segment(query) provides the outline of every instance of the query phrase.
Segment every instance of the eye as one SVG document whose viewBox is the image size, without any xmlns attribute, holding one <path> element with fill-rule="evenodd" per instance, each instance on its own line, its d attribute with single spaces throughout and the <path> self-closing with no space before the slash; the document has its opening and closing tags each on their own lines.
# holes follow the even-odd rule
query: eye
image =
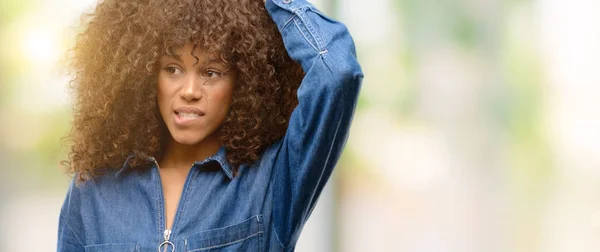
<svg viewBox="0 0 600 252">
<path fill-rule="evenodd" d="M 168 66 L 163 69 L 166 71 L 170 74 L 173 75 L 181 74 L 182 72 L 182 70 L 177 67 L 173 66 Z"/>
<path fill-rule="evenodd" d="M 206 76 L 210 79 L 216 79 L 221 77 L 222 75 L 221 73 L 213 70 L 207 70 L 205 73 Z"/>
</svg>

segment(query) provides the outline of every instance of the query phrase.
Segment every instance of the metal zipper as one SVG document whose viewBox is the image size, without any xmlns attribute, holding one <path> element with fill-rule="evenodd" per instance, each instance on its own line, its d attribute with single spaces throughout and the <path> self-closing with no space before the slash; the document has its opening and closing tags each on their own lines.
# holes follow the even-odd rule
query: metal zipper
<svg viewBox="0 0 600 252">
<path fill-rule="evenodd" d="M 169 240 L 171 232 L 171 230 L 167 229 L 165 229 L 164 232 L 164 241 L 158 245 L 158 252 L 161 252 L 161 249 L 164 245 L 164 250 L 163 248 L 162 252 L 167 252 L 167 250 L 170 244 L 171 248 L 171 252 L 172 252 L 176 249 L 175 248 L 174 244 L 170 241 Z"/>
<path fill-rule="evenodd" d="M 173 252 L 175 251 L 175 247 L 174 243 L 170 241 L 171 234 L 176 222 L 179 211 L 183 198 L 188 187 L 189 180 L 192 175 L 194 171 L 194 165 L 193 165 L 188 173 L 179 201 L 177 205 L 176 210 L 171 229 L 166 228 L 166 213 L 164 203 L 164 193 L 162 187 L 162 179 L 160 179 L 160 170 L 157 170 L 160 181 L 159 180 L 160 190 L 160 196 L 162 200 L 163 206 L 163 210 L 162 208 L 164 219 L 164 225 L 165 229 L 163 232 L 163 237 L 164 241 L 159 244 L 158 248 L 158 252 L 169 252 L 167 251 Z M 156 164 L 157 169 L 161 169 L 160 168 L 156 159 L 152 157 L 153 162 Z M 171 250 L 168 249 L 170 245 Z"/>
</svg>

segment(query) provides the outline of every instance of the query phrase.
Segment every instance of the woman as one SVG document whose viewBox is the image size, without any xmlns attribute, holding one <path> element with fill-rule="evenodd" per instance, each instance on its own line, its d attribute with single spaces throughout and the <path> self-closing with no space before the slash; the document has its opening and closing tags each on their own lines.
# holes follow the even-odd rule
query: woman
<svg viewBox="0 0 600 252">
<path fill-rule="evenodd" d="M 71 84 L 74 95 L 74 121 L 69 139 L 72 145 L 67 164 L 75 176 L 64 201 L 59 220 L 58 251 L 227 251 L 293 251 L 298 237 L 337 161 L 346 141 L 363 75 L 356 59 L 353 41 L 344 25 L 328 18 L 305 0 L 180 0 L 174 1 L 140 0 L 131 1 L 103 0 L 87 18 L 87 29 L 78 36 L 73 55 L 74 79 Z"/>
</svg>

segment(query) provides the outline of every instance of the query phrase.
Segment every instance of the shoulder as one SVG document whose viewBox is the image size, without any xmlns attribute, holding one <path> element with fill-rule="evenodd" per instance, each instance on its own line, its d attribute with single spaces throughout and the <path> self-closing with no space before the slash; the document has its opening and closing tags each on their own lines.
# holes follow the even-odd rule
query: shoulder
<svg viewBox="0 0 600 252">
<path fill-rule="evenodd" d="M 82 204 L 83 202 L 92 200 L 98 197 L 106 197 L 112 193 L 116 193 L 121 184 L 127 183 L 126 181 L 131 179 L 129 177 L 134 175 L 128 173 L 121 176 L 116 176 L 116 171 L 110 170 L 98 176 L 81 181 L 77 173 L 75 175 L 71 180 L 65 199 L 65 203 L 63 207 L 74 208 L 78 209 Z"/>
<path fill-rule="evenodd" d="M 284 137 L 282 137 L 271 144 L 266 148 L 262 155 L 260 161 L 260 166 L 271 165 L 271 167 L 276 160 L 283 142 Z"/>
</svg>

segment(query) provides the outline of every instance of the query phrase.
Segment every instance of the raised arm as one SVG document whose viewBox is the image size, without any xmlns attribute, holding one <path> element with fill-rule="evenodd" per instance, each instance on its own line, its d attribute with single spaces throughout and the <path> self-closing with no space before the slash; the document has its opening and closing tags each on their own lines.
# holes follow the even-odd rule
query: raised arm
<svg viewBox="0 0 600 252">
<path fill-rule="evenodd" d="M 286 247 L 295 244 L 301 229 L 311 212 L 326 182 L 329 178 L 341 154 L 347 138 L 363 76 L 360 66 L 357 60 L 353 41 L 345 25 L 330 19 L 305 0 L 266 0 L 267 10 L 278 27 L 289 55 L 301 65 L 306 74 L 297 92 L 299 103 L 292 114 L 287 132 L 283 139 L 275 162 L 273 182 L 274 189 L 273 200 L 273 223 L 275 232 L 282 246 Z"/>
</svg>

